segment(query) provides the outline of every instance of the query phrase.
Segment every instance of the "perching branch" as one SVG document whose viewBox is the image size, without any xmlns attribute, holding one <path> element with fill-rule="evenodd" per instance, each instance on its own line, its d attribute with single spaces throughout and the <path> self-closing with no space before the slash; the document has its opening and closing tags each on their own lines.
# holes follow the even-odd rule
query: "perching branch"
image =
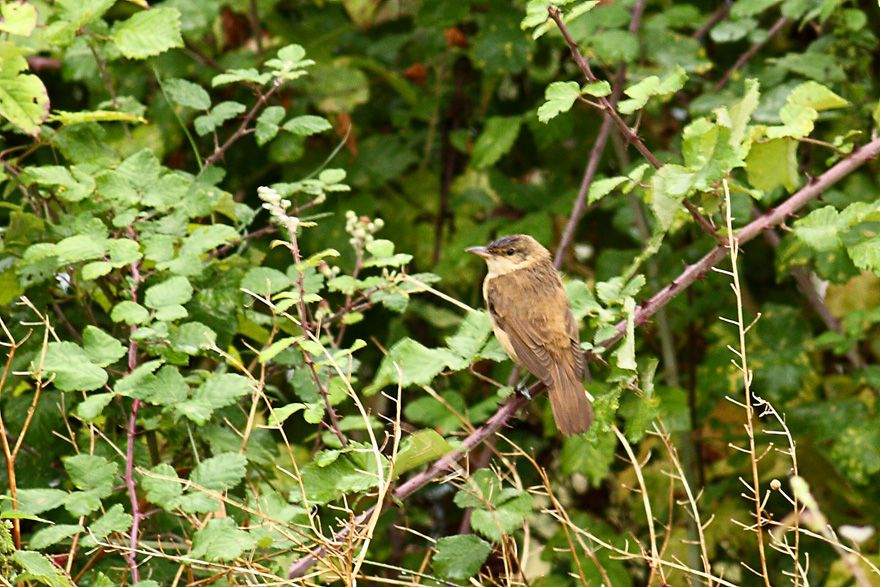
<svg viewBox="0 0 880 587">
<path fill-rule="evenodd" d="M 750 241 L 767 229 L 777 226 L 827 189 L 857 169 L 869 160 L 880 155 L 880 137 L 859 148 L 789 198 L 776 208 L 768 211 L 738 231 L 737 240 L 740 244 Z M 394 498 L 402 500 L 452 468 L 453 464 L 464 454 L 502 428 L 529 400 L 518 394 L 507 399 L 493 416 L 462 441 L 459 448 L 445 455 L 424 471 L 412 477 L 391 493 Z M 656 312 L 698 279 L 729 254 L 730 250 L 726 245 L 719 245 L 696 263 L 687 267 L 682 274 L 635 311 L 634 320 L 636 325 L 644 324 Z M 327 553 L 327 545 L 322 545 L 294 563 L 290 568 L 288 574 L 291 579 L 301 576 Z M 340 530 L 333 536 L 333 542 L 337 543 L 345 538 L 353 528 L 361 524 L 373 513 L 371 507 L 354 519 L 351 525 Z M 617 334 L 597 346 L 607 349 L 622 338 L 626 330 L 626 320 L 617 325 Z M 545 386 L 539 382 L 529 388 L 530 395 L 534 396 L 544 391 Z"/>
</svg>

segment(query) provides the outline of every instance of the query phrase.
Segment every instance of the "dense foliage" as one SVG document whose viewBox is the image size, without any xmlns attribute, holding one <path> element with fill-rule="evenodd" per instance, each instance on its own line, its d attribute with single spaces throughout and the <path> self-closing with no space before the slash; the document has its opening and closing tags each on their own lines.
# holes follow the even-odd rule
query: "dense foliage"
<svg viewBox="0 0 880 587">
<path fill-rule="evenodd" d="M 0 0 L 0 337 L 5 352 L 0 384 L 0 577 L 3 585 L 167 585 L 391 582 L 395 584 L 880 585 L 877 524 L 880 519 L 879 204 L 878 4 L 868 0 L 738 0 L 734 2 L 503 0 Z M 556 253 L 589 360 L 596 421 L 588 434 L 563 439 L 555 429 L 546 398 L 525 399 L 513 390 L 521 377 L 492 335 L 479 288 L 485 267 L 463 249 L 517 231 L 531 234 Z"/>
</svg>

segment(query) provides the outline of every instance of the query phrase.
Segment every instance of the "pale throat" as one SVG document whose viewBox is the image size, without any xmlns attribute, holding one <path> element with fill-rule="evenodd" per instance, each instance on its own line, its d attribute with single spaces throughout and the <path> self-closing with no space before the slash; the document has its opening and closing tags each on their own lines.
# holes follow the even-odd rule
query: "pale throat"
<svg viewBox="0 0 880 587">
<path fill-rule="evenodd" d="M 539 259 L 532 257 L 524 259 L 522 258 L 511 259 L 503 256 L 491 257 L 487 259 L 488 273 L 487 278 L 491 278 L 508 274 L 518 270 L 530 267 L 537 263 Z"/>
</svg>

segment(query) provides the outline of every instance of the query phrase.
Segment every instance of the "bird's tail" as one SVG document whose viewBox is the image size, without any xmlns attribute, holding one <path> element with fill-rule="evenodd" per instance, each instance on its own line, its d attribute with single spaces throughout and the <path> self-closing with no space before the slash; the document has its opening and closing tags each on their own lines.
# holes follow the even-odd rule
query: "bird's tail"
<svg viewBox="0 0 880 587">
<path fill-rule="evenodd" d="M 549 396 L 556 424 L 560 431 L 567 436 L 587 432 L 593 421 L 593 411 L 580 378 L 574 370 L 558 366 L 551 375 L 551 383 L 549 387 Z"/>
</svg>

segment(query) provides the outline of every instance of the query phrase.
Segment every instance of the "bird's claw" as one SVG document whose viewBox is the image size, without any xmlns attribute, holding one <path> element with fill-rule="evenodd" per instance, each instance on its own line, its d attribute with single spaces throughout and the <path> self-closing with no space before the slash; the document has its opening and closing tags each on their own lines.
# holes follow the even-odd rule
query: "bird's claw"
<svg viewBox="0 0 880 587">
<path fill-rule="evenodd" d="M 516 392 L 523 396 L 528 400 L 533 400 L 532 396 L 524 382 L 520 381 L 516 387 Z"/>
</svg>

